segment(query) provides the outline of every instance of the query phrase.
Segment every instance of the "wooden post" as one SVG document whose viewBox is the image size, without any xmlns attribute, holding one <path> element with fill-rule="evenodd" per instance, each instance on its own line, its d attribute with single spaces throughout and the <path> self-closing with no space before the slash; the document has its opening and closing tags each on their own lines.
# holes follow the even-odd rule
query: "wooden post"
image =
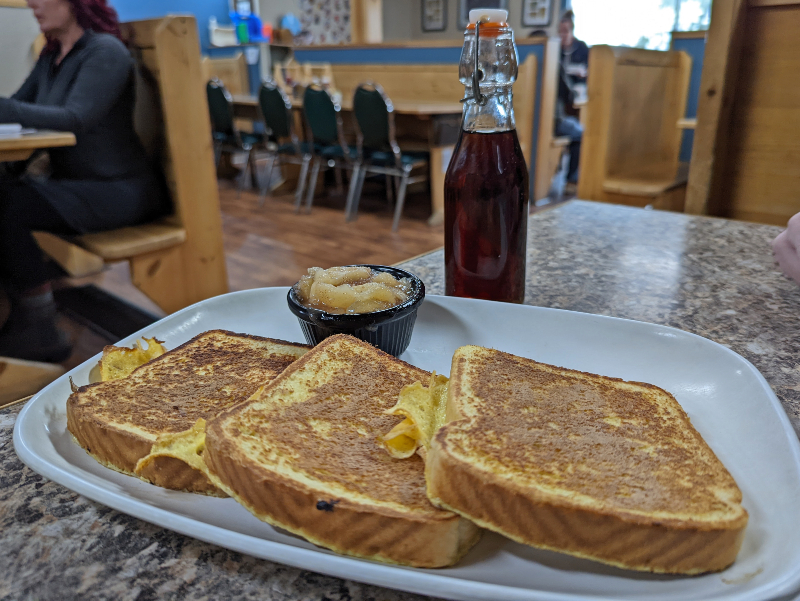
<svg viewBox="0 0 800 601">
<path fill-rule="evenodd" d="M 721 207 L 720 191 L 724 186 L 724 169 L 720 168 L 724 160 L 721 156 L 728 143 L 730 130 L 728 126 L 732 112 L 736 90 L 737 73 L 744 39 L 744 14 L 746 6 L 745 0 L 715 0 L 705 50 L 691 163 L 688 182 L 685 212 L 693 214 L 706 214 Z"/>
</svg>

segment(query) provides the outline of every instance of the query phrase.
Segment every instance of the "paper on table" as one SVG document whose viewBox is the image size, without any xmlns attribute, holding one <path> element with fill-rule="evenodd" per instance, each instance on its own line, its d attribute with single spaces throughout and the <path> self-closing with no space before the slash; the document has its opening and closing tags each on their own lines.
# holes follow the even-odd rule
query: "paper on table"
<svg viewBox="0 0 800 601">
<path fill-rule="evenodd" d="M 34 133 L 38 130 L 31 128 L 23 128 L 21 124 L 15 123 L 0 123 L 0 138 L 15 138 L 24 135 Z"/>
<path fill-rule="evenodd" d="M 0 137 L 16 137 L 22 135 L 22 128 L 21 124 L 15 123 L 0 123 Z"/>
</svg>

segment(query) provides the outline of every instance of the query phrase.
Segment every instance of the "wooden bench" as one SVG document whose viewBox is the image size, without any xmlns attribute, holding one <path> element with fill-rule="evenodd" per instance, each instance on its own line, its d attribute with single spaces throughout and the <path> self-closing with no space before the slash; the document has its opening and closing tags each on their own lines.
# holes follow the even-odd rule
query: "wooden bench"
<svg viewBox="0 0 800 601">
<path fill-rule="evenodd" d="M 705 48 L 686 206 L 687 212 L 786 226 L 789 218 L 800 211 L 800 83 L 797 75 L 800 64 L 800 0 L 734 2 L 730 0 L 716 0 Z"/>
<path fill-rule="evenodd" d="M 578 197 L 583 199 L 683 211 L 688 170 L 678 164 L 682 132 L 677 123 L 684 115 L 691 69 L 691 58 L 685 52 L 648 50 L 605 46 L 591 48 L 587 91 L 588 99 L 586 124 L 582 142 L 578 189 Z"/>
<path fill-rule="evenodd" d="M 72 245 L 50 234 L 37 234 L 40 246 L 73 275 L 82 275 L 107 262 L 127 260 L 130 266 L 132 282 L 166 312 L 170 313 L 199 301 L 228 291 L 222 236 L 222 225 L 204 77 L 202 73 L 196 22 L 191 16 L 169 16 L 165 18 L 125 23 L 121 26 L 139 68 L 135 117 L 136 129 L 147 149 L 156 156 L 162 166 L 171 195 L 174 214 L 151 223 L 77 237 Z"/>
</svg>

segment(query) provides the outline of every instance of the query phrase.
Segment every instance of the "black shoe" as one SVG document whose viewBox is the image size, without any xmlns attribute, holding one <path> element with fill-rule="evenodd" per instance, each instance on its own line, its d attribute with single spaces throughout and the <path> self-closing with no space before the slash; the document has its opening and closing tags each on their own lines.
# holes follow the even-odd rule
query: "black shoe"
<svg viewBox="0 0 800 601">
<path fill-rule="evenodd" d="M 59 328 L 56 324 L 55 307 L 44 307 L 33 310 L 12 306 L 12 311 L 7 321 L 0 330 L 0 356 L 33 361 L 56 363 L 66 360 L 72 352 L 72 346 L 68 334 Z"/>
</svg>

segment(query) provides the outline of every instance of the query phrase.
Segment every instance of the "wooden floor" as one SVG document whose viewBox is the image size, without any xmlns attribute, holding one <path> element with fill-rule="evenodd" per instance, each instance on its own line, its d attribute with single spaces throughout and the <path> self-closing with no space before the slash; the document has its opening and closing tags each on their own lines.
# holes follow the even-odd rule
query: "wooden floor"
<svg viewBox="0 0 800 601">
<path fill-rule="evenodd" d="M 262 287 L 292 285 L 311 266 L 327 267 L 357 263 L 393 264 L 440 247 L 443 243 L 443 229 L 441 225 L 432 227 L 427 224 L 430 208 L 429 197 L 425 189 L 409 194 L 398 233 L 391 232 L 392 207 L 387 203 L 384 186 L 379 182 L 366 182 L 357 220 L 347 224 L 344 219 L 345 196 L 336 193 L 333 185 L 315 197 L 311 213 L 294 213 L 292 194 L 282 194 L 268 198 L 263 208 L 257 206 L 257 194 L 246 190 L 238 195 L 232 183 L 221 179 L 219 186 L 225 248 L 230 291 Z M 164 316 L 163 312 L 131 284 L 127 263 L 112 264 L 101 274 L 85 278 L 68 280 L 64 283 L 70 285 L 92 283 L 117 296 L 158 316 Z M 76 345 L 73 354 L 64 364 L 67 368 L 74 367 L 100 351 L 104 345 L 114 342 L 67 318 L 62 318 L 62 325 L 73 335 Z"/>
</svg>

